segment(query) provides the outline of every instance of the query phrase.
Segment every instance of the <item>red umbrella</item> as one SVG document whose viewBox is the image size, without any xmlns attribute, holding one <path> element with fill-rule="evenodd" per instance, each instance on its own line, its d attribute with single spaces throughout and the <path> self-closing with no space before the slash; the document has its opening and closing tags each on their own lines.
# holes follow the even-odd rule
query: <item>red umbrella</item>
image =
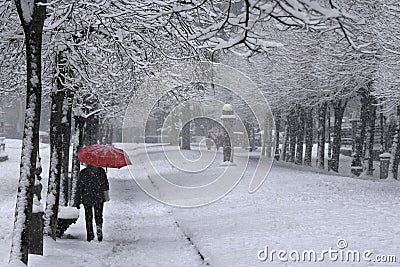
<svg viewBox="0 0 400 267">
<path fill-rule="evenodd" d="M 208 133 L 219 133 L 219 130 L 217 128 L 213 128 L 209 130 L 208 129 Z"/>
<path fill-rule="evenodd" d="M 115 148 L 114 146 L 107 144 L 106 145 L 100 144 L 95 144 L 90 146 L 85 147 L 78 152 L 78 157 L 81 162 L 87 163 L 98 167 L 115 168 L 120 168 L 132 164 L 127 154 L 121 149 Z"/>
</svg>

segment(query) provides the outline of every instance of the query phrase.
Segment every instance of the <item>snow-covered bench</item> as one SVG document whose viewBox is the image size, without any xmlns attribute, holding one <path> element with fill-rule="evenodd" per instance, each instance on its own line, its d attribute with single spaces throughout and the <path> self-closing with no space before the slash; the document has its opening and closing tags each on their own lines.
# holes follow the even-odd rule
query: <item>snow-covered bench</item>
<svg viewBox="0 0 400 267">
<path fill-rule="evenodd" d="M 61 238 L 66 230 L 79 219 L 79 211 L 76 207 L 64 206 L 60 206 L 59 208 L 57 224 L 57 228 L 56 237 Z"/>
</svg>

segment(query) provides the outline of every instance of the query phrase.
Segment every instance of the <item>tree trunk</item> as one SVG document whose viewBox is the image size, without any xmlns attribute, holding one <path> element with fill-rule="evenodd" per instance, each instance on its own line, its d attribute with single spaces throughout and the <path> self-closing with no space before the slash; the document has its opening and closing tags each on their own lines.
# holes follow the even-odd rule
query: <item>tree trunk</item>
<svg viewBox="0 0 400 267">
<path fill-rule="evenodd" d="M 190 131 L 190 121 L 188 120 L 190 116 L 190 107 L 186 102 L 183 107 L 183 122 L 185 123 L 182 128 L 181 132 L 182 140 L 181 145 L 181 149 L 185 150 L 189 150 L 191 149 L 190 144 L 191 140 Z"/>
<path fill-rule="evenodd" d="M 331 118 L 331 107 L 328 103 L 326 110 L 326 117 L 327 121 L 326 130 L 326 135 L 328 139 L 329 140 L 326 140 L 328 144 L 328 159 L 331 159 L 332 157 L 332 139 Z"/>
<path fill-rule="evenodd" d="M 279 160 L 280 156 L 280 151 L 279 147 L 280 141 L 280 134 L 281 118 L 280 114 L 277 114 L 275 117 L 275 159 L 278 160 Z"/>
<path fill-rule="evenodd" d="M 375 130 L 376 110 L 376 101 L 375 99 L 371 101 L 370 100 L 370 105 L 369 110 L 370 114 L 369 115 L 368 128 L 367 153 L 368 157 L 367 168 L 367 175 L 373 176 L 373 170 L 374 172 L 373 163 L 373 155 L 375 136 Z"/>
<path fill-rule="evenodd" d="M 361 175 L 362 171 L 362 165 L 361 158 L 363 150 L 363 145 L 360 140 L 360 136 L 358 132 L 358 120 L 355 118 L 353 118 L 351 124 L 352 122 L 352 148 L 353 158 L 351 164 L 351 173 L 357 176 Z"/>
<path fill-rule="evenodd" d="M 178 120 L 177 111 L 178 110 L 174 109 L 171 111 L 171 115 L 169 120 L 171 129 L 168 134 L 168 139 L 170 144 L 174 146 L 180 145 L 179 144 L 179 135 L 177 130 Z M 209 128 L 211 127 L 206 127 L 207 130 L 211 129 Z"/>
<path fill-rule="evenodd" d="M 394 179 L 398 179 L 398 170 L 400 158 L 400 147 L 399 143 L 400 139 L 400 106 L 397 106 L 397 124 L 396 133 L 393 142 L 391 152 L 391 168 L 392 176 Z"/>
<path fill-rule="evenodd" d="M 397 117 L 396 119 L 392 119 L 387 121 L 386 125 L 385 134 L 385 151 L 389 151 L 392 146 L 393 146 L 394 138 L 396 134 L 397 126 Z"/>
<path fill-rule="evenodd" d="M 182 131 L 182 140 L 181 149 L 188 150 L 190 150 L 191 149 L 190 144 L 190 122 L 189 122 L 183 126 Z"/>
<path fill-rule="evenodd" d="M 232 153 L 232 141 L 231 136 L 230 136 L 228 131 L 225 128 L 222 130 L 224 139 L 223 140 L 223 162 L 233 162 Z"/>
<path fill-rule="evenodd" d="M 63 104 L 63 115 L 62 122 L 61 126 L 63 130 L 62 137 L 62 147 L 63 153 L 62 157 L 63 159 L 62 170 L 61 175 L 62 173 L 61 179 L 63 187 L 63 196 L 61 205 L 67 206 L 68 202 L 70 198 L 71 190 L 71 178 L 69 174 L 69 161 L 71 136 L 72 118 L 72 109 L 73 95 L 71 91 L 67 89 L 66 93 L 66 97 Z"/>
<path fill-rule="evenodd" d="M 272 117 L 267 115 L 265 121 L 264 135 L 263 135 L 265 151 L 265 155 L 267 158 L 271 158 L 272 156 L 273 145 L 272 142 L 272 132 L 274 123 Z"/>
<path fill-rule="evenodd" d="M 262 128 L 264 128 L 263 130 L 264 134 L 261 135 L 261 154 L 262 156 L 266 156 L 267 152 L 266 153 L 267 136 L 266 134 L 268 126 L 267 127 L 268 122 L 267 119 L 267 115 L 264 120 L 264 124 Z"/>
<path fill-rule="evenodd" d="M 250 152 L 254 151 L 255 149 L 255 130 L 253 126 L 254 125 L 250 125 Z M 266 125 L 263 126 L 265 127 L 264 131 L 268 130 L 267 129 Z M 267 123 L 266 121 L 265 123 Z"/>
<path fill-rule="evenodd" d="M 297 109 L 298 113 L 297 120 L 297 132 L 296 136 L 297 142 L 296 156 L 296 160 L 295 162 L 300 165 L 303 164 L 304 143 L 304 125 L 305 121 L 304 114 L 304 110 L 300 105 Z"/>
<path fill-rule="evenodd" d="M 109 119 L 106 124 L 105 142 L 107 144 L 112 144 L 112 141 L 110 141 L 111 125 Z"/>
<path fill-rule="evenodd" d="M 339 161 L 341 142 L 341 132 L 343 115 L 347 104 L 347 100 L 337 100 L 333 103 L 334 113 L 334 119 L 333 136 L 332 151 L 331 168 L 334 172 L 338 172 L 339 168 Z"/>
<path fill-rule="evenodd" d="M 35 178 L 36 161 L 39 148 L 39 133 L 41 102 L 41 94 L 42 90 L 41 77 L 42 70 L 41 65 L 41 56 L 42 34 L 46 11 L 45 5 L 38 5 L 38 3 L 45 3 L 45 0 L 35 0 L 32 7 L 33 11 L 30 18 L 25 17 L 29 11 L 21 7 L 21 1 L 17 0 L 15 2 L 18 14 L 22 24 L 25 36 L 27 80 L 26 99 L 26 109 L 23 136 L 20 169 L 20 173 L 14 220 L 14 224 L 10 255 L 10 262 L 20 261 L 28 265 L 28 259 L 30 227 L 30 222 L 32 215 L 33 189 Z"/>
<path fill-rule="evenodd" d="M 62 125 L 63 105 L 65 95 L 65 91 L 55 89 L 51 95 L 52 102 L 51 105 L 50 128 L 50 163 L 48 185 L 45 214 L 44 217 L 44 233 L 51 236 L 55 241 L 56 237 L 57 222 L 58 214 L 58 210 L 60 195 L 60 185 L 62 173 L 63 157 L 63 147 L 62 143 L 63 129 Z M 58 89 L 62 82 L 59 78 L 56 81 Z"/>
<path fill-rule="evenodd" d="M 106 121 L 107 120 L 99 118 L 98 136 L 98 142 L 101 144 L 106 144 L 107 125 Z"/>
<path fill-rule="evenodd" d="M 102 144 L 107 144 L 107 142 L 108 138 L 107 138 L 109 130 L 108 124 L 104 119 L 103 122 L 101 126 L 101 137 L 100 139 Z"/>
<path fill-rule="evenodd" d="M 295 161 L 296 143 L 296 117 L 294 112 L 291 112 L 291 114 L 289 116 L 289 156 L 287 160 L 290 162 L 294 162 Z"/>
<path fill-rule="evenodd" d="M 311 166 L 312 158 L 313 136 L 313 123 L 312 108 L 308 108 L 306 111 L 305 116 L 305 140 L 306 146 L 305 153 L 304 164 L 308 166 Z"/>
<path fill-rule="evenodd" d="M 112 128 L 111 124 L 109 120 L 106 120 L 108 121 L 104 123 L 104 143 L 107 144 L 112 144 Z"/>
<path fill-rule="evenodd" d="M 112 144 L 113 142 L 113 136 L 114 132 L 113 125 L 111 122 L 109 125 L 109 130 L 108 134 L 107 141 L 108 144 Z"/>
<path fill-rule="evenodd" d="M 254 128 L 252 124 L 248 122 L 244 122 L 245 129 L 247 134 L 249 147 L 249 151 L 251 152 L 254 150 L 255 146 L 255 133 Z M 263 125 L 264 131 L 266 127 L 266 120 L 264 120 Z M 265 144 L 263 144 L 263 147 L 264 153 L 261 154 L 265 155 Z"/>
<path fill-rule="evenodd" d="M 87 118 L 86 117 L 85 131 L 84 129 L 85 133 L 84 135 L 85 139 L 84 144 L 87 146 L 94 145 L 92 144 L 97 144 L 100 138 L 99 137 L 99 132 L 100 134 L 99 128 L 100 124 L 99 122 L 99 118 L 97 114 L 94 114 Z"/>
<path fill-rule="evenodd" d="M 76 198 L 77 184 L 79 178 L 80 166 L 80 162 L 77 155 L 79 150 L 83 147 L 84 139 L 84 129 L 85 121 L 84 117 L 82 117 L 78 115 L 77 115 L 75 116 L 74 117 L 74 125 L 73 148 L 72 160 L 71 181 L 71 187 L 70 206 L 74 206 L 73 207 L 78 205 Z"/>
<path fill-rule="evenodd" d="M 282 145 L 282 149 L 280 157 L 280 160 L 285 161 L 286 161 L 287 151 L 288 142 L 289 136 L 289 129 L 288 116 L 286 116 L 285 131 L 284 140 Z"/>
<path fill-rule="evenodd" d="M 331 108 L 329 104 L 327 107 L 327 123 L 326 134 L 328 139 L 327 141 L 328 145 L 328 149 L 327 154 L 328 159 L 332 159 L 332 143 L 331 136 L 332 138 L 331 129 Z"/>
<path fill-rule="evenodd" d="M 385 117 L 383 113 L 383 108 L 381 105 L 381 109 L 379 115 L 380 122 L 379 120 L 380 128 L 380 146 L 381 152 L 387 152 L 387 146 L 385 142 L 385 130 L 386 126 Z"/>
<path fill-rule="evenodd" d="M 370 104 L 369 103 L 369 94 L 367 90 L 363 89 L 360 93 L 361 101 L 360 122 L 360 137 L 359 141 L 360 141 L 362 145 L 361 162 L 364 159 L 366 150 L 366 130 L 367 124 L 369 120 L 369 114 L 370 116 L 369 108 Z"/>
<path fill-rule="evenodd" d="M 326 115 L 327 103 L 322 103 L 318 109 L 318 148 L 317 165 L 319 169 L 324 169 L 325 163 L 324 165 L 325 157 L 325 135 L 326 119 Z"/>
<path fill-rule="evenodd" d="M 57 69 L 55 72 L 57 75 L 57 89 L 60 91 L 64 91 L 63 96 L 61 111 L 61 119 L 60 123 L 61 131 L 60 133 L 61 137 L 61 163 L 60 186 L 60 192 L 59 205 L 66 206 L 68 205 L 70 183 L 68 174 L 69 164 L 69 151 L 70 145 L 71 127 L 71 123 L 72 105 L 73 95 L 71 89 L 65 87 L 66 82 L 66 78 L 70 76 L 71 71 L 67 65 L 66 51 L 65 49 L 58 52 L 56 63 L 57 63 Z"/>
</svg>

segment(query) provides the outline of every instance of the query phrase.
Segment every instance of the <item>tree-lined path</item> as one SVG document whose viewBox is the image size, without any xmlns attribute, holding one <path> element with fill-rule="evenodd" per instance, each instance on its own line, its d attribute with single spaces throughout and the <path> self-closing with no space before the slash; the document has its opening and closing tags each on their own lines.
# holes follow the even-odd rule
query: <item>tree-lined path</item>
<svg viewBox="0 0 400 267">
<path fill-rule="evenodd" d="M 277 262 L 262 262 L 257 259 L 257 252 L 268 245 L 270 249 L 300 250 L 309 249 L 321 251 L 330 247 L 336 248 L 336 241 L 341 238 L 347 240 L 349 249 L 372 250 L 375 255 L 396 255 L 398 245 L 390 238 L 399 234 L 395 221 L 400 215 L 396 208 L 400 204 L 399 185 L 395 180 L 363 180 L 355 178 L 318 174 L 309 171 L 299 170 L 290 165 L 273 167 L 264 185 L 254 194 L 247 194 L 249 175 L 255 167 L 255 161 L 251 160 L 243 181 L 227 196 L 213 204 L 193 209 L 172 208 L 155 201 L 139 189 L 130 176 L 127 168 L 119 170 L 108 170 L 112 200 L 105 205 L 104 240 L 101 244 L 95 240 L 89 243 L 85 241 L 85 231 L 82 209 L 79 221 L 66 232 L 66 236 L 56 241 L 45 239 L 45 257 L 30 256 L 30 266 L 158 266 L 162 263 L 171 266 L 203 266 L 207 264 L 211 266 L 259 266 L 277 264 Z M 155 164 L 164 166 L 165 174 L 171 175 L 174 173 L 165 162 L 161 152 L 151 154 Z M 12 212 L 6 205 L 13 199 L 11 193 L 5 203 L 1 202 L 1 211 Z M 342 266 L 349 266 L 348 263 L 327 261 L 323 265 Z M 185 183 L 186 176 L 180 176 L 175 170 L 175 182 Z M 2 224 L 2 232 L 6 232 L 10 222 Z M 4 241 L 10 242 L 10 235 L 2 235 Z M 300 262 L 298 266 L 309 266 L 309 262 Z M 192 151 L 193 159 L 197 156 L 197 151 Z M 2 180 L 2 184 L 12 183 L 7 180 Z M 137 172 L 142 168 L 137 165 Z M 384 266 L 392 266 L 388 262 Z M 6 220 L 12 220 L 10 215 Z"/>
</svg>

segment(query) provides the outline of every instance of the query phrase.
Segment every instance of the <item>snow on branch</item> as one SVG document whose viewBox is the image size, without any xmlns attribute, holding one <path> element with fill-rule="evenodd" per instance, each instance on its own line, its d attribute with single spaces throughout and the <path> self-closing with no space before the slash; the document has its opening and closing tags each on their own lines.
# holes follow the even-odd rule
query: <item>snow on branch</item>
<svg viewBox="0 0 400 267">
<path fill-rule="evenodd" d="M 31 22 L 33 13 L 34 11 L 34 7 L 35 1 L 33 0 L 21 0 L 19 1 L 21 6 L 23 18 L 24 22 L 28 24 Z"/>
</svg>

